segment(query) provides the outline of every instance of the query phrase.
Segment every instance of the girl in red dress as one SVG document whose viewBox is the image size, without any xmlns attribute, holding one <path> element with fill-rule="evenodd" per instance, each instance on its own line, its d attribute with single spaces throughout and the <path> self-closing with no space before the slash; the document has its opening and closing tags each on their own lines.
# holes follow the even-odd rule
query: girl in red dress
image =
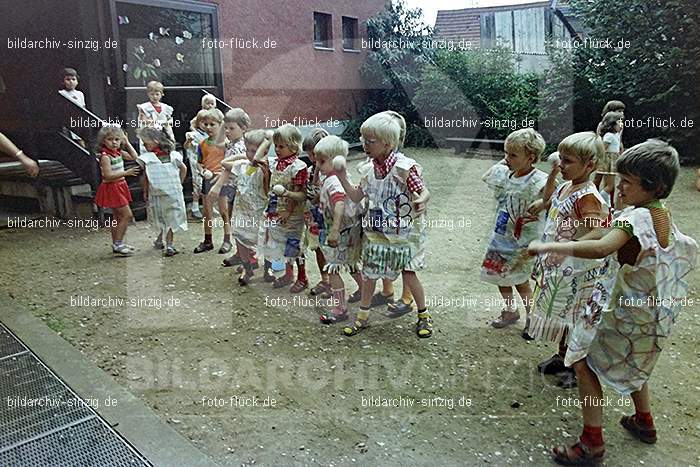
<svg viewBox="0 0 700 467">
<path fill-rule="evenodd" d="M 121 128 L 113 126 L 104 126 L 99 132 L 97 138 L 97 150 L 102 178 L 95 197 L 95 201 L 98 206 L 111 209 L 116 223 L 112 223 L 111 233 L 112 237 L 112 247 L 113 253 L 123 256 L 129 256 L 133 254 L 134 248 L 124 243 L 123 239 L 129 222 L 133 216 L 129 204 L 132 199 L 125 177 L 138 175 L 140 168 L 134 167 L 124 170 L 124 160 L 135 160 L 138 155 Z"/>
</svg>

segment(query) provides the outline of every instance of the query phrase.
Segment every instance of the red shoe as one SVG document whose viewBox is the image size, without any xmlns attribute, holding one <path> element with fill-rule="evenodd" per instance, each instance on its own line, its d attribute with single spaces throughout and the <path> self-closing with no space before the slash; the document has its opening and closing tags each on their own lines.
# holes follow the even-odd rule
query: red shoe
<svg viewBox="0 0 700 467">
<path fill-rule="evenodd" d="M 623 416 L 620 421 L 620 424 L 627 430 L 637 439 L 648 444 L 653 444 L 657 442 L 657 437 L 655 428 L 638 423 L 636 418 L 633 414 L 632 416 Z"/>
</svg>

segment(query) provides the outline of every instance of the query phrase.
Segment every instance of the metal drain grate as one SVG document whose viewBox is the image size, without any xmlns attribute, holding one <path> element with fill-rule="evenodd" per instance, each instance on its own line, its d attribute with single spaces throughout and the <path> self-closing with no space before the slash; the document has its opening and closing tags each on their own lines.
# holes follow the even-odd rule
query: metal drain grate
<svg viewBox="0 0 700 467">
<path fill-rule="evenodd" d="M 25 466 L 117 466 L 152 465 L 116 432 L 90 407 L 67 386 L 8 330 L 4 325 L 0 324 L 0 396 L 0 465 Z"/>
<path fill-rule="evenodd" d="M 3 410 L 0 411 L 0 449 L 87 418 L 95 416 L 88 407 L 46 369 L 30 352 L 0 361 L 0 401 Z"/>
<path fill-rule="evenodd" d="M 0 360 L 9 356 L 17 354 L 22 352 L 26 352 L 27 350 L 12 334 L 7 331 L 4 325 L 0 325 Z"/>
<path fill-rule="evenodd" d="M 96 417 L 81 423 L 50 434 L 44 437 L 23 444 L 4 452 L 0 452 L 0 465 L 21 467 L 32 466 L 129 466 L 143 465 L 146 463 L 122 442 Z"/>
</svg>

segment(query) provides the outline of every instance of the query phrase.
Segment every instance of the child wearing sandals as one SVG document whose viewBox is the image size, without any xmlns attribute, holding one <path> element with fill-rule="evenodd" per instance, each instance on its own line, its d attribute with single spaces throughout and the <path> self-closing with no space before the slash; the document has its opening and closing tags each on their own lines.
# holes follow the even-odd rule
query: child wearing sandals
<svg viewBox="0 0 700 467">
<path fill-rule="evenodd" d="M 372 168 L 363 175 L 358 186 L 351 186 L 344 168 L 337 170 L 337 175 L 348 197 L 356 204 L 367 198 L 367 209 L 362 222 L 364 236 L 362 257 L 363 267 L 362 299 L 359 313 L 343 331 L 346 336 L 352 336 L 369 327 L 369 310 L 377 279 L 382 278 L 394 280 L 402 273 L 405 283 L 409 286 L 418 307 L 418 320 L 416 324 L 416 332 L 419 337 L 426 338 L 432 335 L 432 319 L 426 308 L 423 287 L 415 272 L 425 267 L 425 243 L 427 238 L 424 219 L 425 206 L 429 193 L 420 174 L 422 168 L 415 161 L 398 152 L 401 129 L 395 119 L 385 113 L 379 113 L 368 118 L 361 126 L 361 139 L 365 153 L 371 158 Z"/>
<path fill-rule="evenodd" d="M 373 295 L 371 306 L 376 306 L 387 305 L 387 316 L 391 318 L 396 318 L 413 311 L 414 307 L 413 296 L 408 283 L 403 276 L 402 272 L 402 293 L 401 298 L 397 301 L 393 300 L 394 290 L 393 281 L 385 278 L 382 279 L 382 290 Z M 388 110 L 383 112 L 394 119 L 400 127 L 400 133 L 399 144 L 397 151 L 401 152 L 404 146 L 406 131 L 406 123 L 404 117 L 395 111 Z"/>
<path fill-rule="evenodd" d="M 263 214 L 267 198 L 266 184 L 270 182 L 265 178 L 268 173 L 260 167 L 267 164 L 267 154 L 271 145 L 271 141 L 264 130 L 254 130 L 246 132 L 243 136 L 246 148 L 246 160 L 231 162 L 223 162 L 224 167 L 230 165 L 231 172 L 236 175 L 237 187 L 237 194 L 234 200 L 232 219 L 233 234 L 241 264 L 238 270 L 240 274 L 238 281 L 239 285 L 244 286 L 248 284 L 253 276 L 253 271 L 257 264 L 256 251 Z M 266 264 L 266 272 L 270 265 Z"/>
<path fill-rule="evenodd" d="M 163 256 L 171 257 L 178 253 L 173 244 L 173 236 L 175 232 L 187 231 L 187 220 L 186 209 L 182 189 L 182 184 L 188 171 L 179 152 L 174 151 L 174 144 L 164 132 L 155 128 L 146 127 L 139 130 L 139 137 L 147 152 L 143 153 L 138 157 L 137 161 L 145 173 L 143 180 L 143 192 L 147 205 L 147 215 L 149 223 L 158 232 L 158 236 L 154 243 L 154 248 L 163 250 Z M 166 245 L 163 244 L 163 235 L 165 231 Z"/>
<path fill-rule="evenodd" d="M 231 212 L 236 193 L 236 174 L 231 173 L 232 162 L 246 159 L 246 148 L 243 136 L 244 132 L 249 128 L 251 121 L 247 113 L 242 108 L 235 108 L 230 110 L 225 114 L 223 123 L 214 141 L 215 145 L 225 149 L 224 158 L 222 162 L 222 170 L 209 194 L 211 204 L 217 203 L 224 228 L 224 239 L 218 253 L 223 254 L 229 253 L 232 247 L 231 240 Z M 223 261 L 223 266 L 230 266 L 241 263 L 239 257 L 235 254 Z"/>
<path fill-rule="evenodd" d="M 291 124 L 285 124 L 275 130 L 273 135 L 276 157 L 270 164 L 269 168 L 263 166 L 269 173 L 269 196 L 265 212 L 267 219 L 262 240 L 262 248 L 265 259 L 269 261 L 279 261 L 284 260 L 286 264 L 285 273 L 282 277 L 275 279 L 273 286 L 278 289 L 292 284 L 289 292 L 298 293 L 308 287 L 302 248 L 302 241 L 305 227 L 304 216 L 304 203 L 306 199 L 306 186 L 308 178 L 307 164 L 298 158 L 302 148 L 303 139 L 299 130 Z M 295 261 L 298 269 L 297 279 L 295 282 L 293 267 Z M 268 274 L 265 280 L 269 280 Z"/>
<path fill-rule="evenodd" d="M 328 274 L 325 270 L 325 259 L 320 244 L 324 223 L 322 211 L 320 205 L 320 194 L 325 176 L 319 169 L 314 149 L 318 142 L 329 134 L 325 129 L 316 128 L 303 139 L 302 150 L 308 155 L 313 164 L 308 168 L 307 197 L 305 215 L 306 228 L 304 239 L 305 247 L 314 252 L 321 277 L 321 281 L 309 290 L 310 295 L 317 295 L 322 298 L 330 298 L 331 288 Z"/>
<path fill-rule="evenodd" d="M 534 260 L 526 257 L 527 244 L 541 236 L 544 222 L 543 216 L 528 214 L 528 208 L 534 202 L 543 197 L 548 174 L 532 166 L 545 150 L 545 142 L 542 136 L 531 127 L 510 132 L 505 141 L 505 158 L 493 166 L 482 176 L 482 180 L 493 190 L 497 203 L 496 221 L 481 269 L 481 280 L 496 285 L 503 299 L 504 307 L 499 318 L 490 323 L 494 328 L 502 328 L 518 322 L 520 315 L 515 307 L 514 286 L 524 303 L 526 313 L 526 322 L 522 337 L 529 340 L 530 305 L 532 298 L 532 292 L 529 281 Z"/>
<path fill-rule="evenodd" d="M 215 139 L 223 122 L 224 115 L 216 108 L 204 111 L 200 119 L 200 127 L 207 133 L 207 137 L 197 146 L 197 169 L 202 176 L 202 184 L 203 206 L 204 210 L 203 217 L 204 240 L 193 250 L 195 254 L 213 250 L 212 230 L 213 224 L 213 199 L 208 195 L 222 171 L 221 164 L 224 158 L 224 149 L 215 143 Z"/>
<path fill-rule="evenodd" d="M 545 193 L 553 193 L 547 202 L 536 202 L 531 212 L 535 213 L 544 208 L 548 209 L 542 240 L 546 242 L 567 242 L 578 241 L 583 237 L 589 238 L 600 237 L 610 221 L 609 209 L 589 178 L 596 165 L 597 159 L 604 155 L 604 146 L 599 136 L 592 132 L 583 132 L 571 135 L 562 140 L 558 147 L 560 162 L 552 168 Z M 570 258 L 552 253 L 545 253 L 537 258 L 534 274 L 536 285 L 533 298 L 533 315 L 529 333 L 532 337 L 559 344 L 559 353 L 538 365 L 538 370 L 546 375 L 562 373 L 559 385 L 566 388 L 574 387 L 576 383 L 572 370 L 564 365 L 564 357 L 570 332 L 578 320 L 593 290 L 597 278 L 606 271 L 601 260 Z M 559 169 L 565 182 L 552 190 Z"/>
<path fill-rule="evenodd" d="M 623 395 L 630 395 L 635 405 L 635 415 L 622 417 L 620 424 L 641 442 L 653 444 L 657 438 L 651 411 L 648 381 L 680 308 L 679 300 L 686 296 L 688 287 L 686 277 L 695 267 L 698 246 L 693 239 L 682 234 L 672 222 L 671 214 L 660 201 L 670 194 L 679 171 L 678 155 L 674 148 L 659 140 L 650 140 L 626 150 L 617 162 L 617 171 L 621 178 L 618 184 L 618 197 L 627 207 L 619 213 L 610 232 L 599 240 L 584 240 L 573 243 L 548 243 L 534 242 L 529 246 L 532 253 L 545 253 L 587 258 L 607 258 L 611 271 L 599 282 L 582 318 L 575 324 L 565 362 L 574 366 L 579 381 L 579 398 L 582 402 L 583 432 L 578 442 L 570 447 L 559 446 L 553 449 L 554 461 L 565 465 L 593 464 L 602 460 L 605 450 L 602 432 L 602 397 L 601 380 Z"/>
<path fill-rule="evenodd" d="M 131 256 L 135 248 L 123 242 L 128 224 L 133 217 L 129 204 L 132 199 L 125 177 L 138 175 L 140 168 L 134 167 L 124 170 L 124 160 L 135 160 L 138 155 L 121 128 L 114 126 L 103 126 L 97 134 L 97 149 L 102 179 L 95 196 L 95 202 L 99 207 L 112 209 L 116 224 L 111 229 L 113 253 L 122 256 Z"/>
<path fill-rule="evenodd" d="M 329 276 L 333 308 L 320 316 L 320 321 L 326 325 L 348 320 L 347 304 L 344 282 L 340 274 L 345 269 L 351 274 L 360 289 L 361 288 L 360 263 L 362 247 L 361 242 L 362 229 L 358 215 L 358 206 L 347 197 L 333 167 L 334 158 L 345 158 L 348 153 L 348 144 L 339 137 L 331 135 L 321 139 L 314 149 L 317 168 L 324 176 L 320 197 L 320 205 L 324 225 L 321 246 L 325 260 L 324 272 Z"/>
</svg>

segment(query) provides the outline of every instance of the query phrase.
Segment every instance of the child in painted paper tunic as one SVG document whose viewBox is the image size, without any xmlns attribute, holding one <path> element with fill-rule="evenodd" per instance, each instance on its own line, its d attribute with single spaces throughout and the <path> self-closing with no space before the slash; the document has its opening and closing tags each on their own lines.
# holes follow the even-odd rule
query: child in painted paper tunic
<svg viewBox="0 0 700 467">
<path fill-rule="evenodd" d="M 648 380 L 681 307 L 679 301 L 685 297 L 688 289 L 687 276 L 695 267 L 697 256 L 697 243 L 692 239 L 682 234 L 673 223 L 669 212 L 659 200 L 669 196 L 679 171 L 678 153 L 671 146 L 659 140 L 651 140 L 628 149 L 617 162 L 617 171 L 621 178 L 617 188 L 620 201 L 629 206 L 616 217 L 613 230 L 600 240 L 581 241 L 573 244 L 561 244 L 533 242 L 529 250 L 534 253 L 548 252 L 585 258 L 607 258 L 610 264 L 610 273 L 598 283 L 584 314 L 573 329 L 566 361 L 574 366 L 579 382 L 579 401 L 595 401 L 603 398 L 600 379 L 622 394 L 630 394 L 635 406 L 635 415 L 622 417 L 620 424 L 636 438 L 646 443 L 656 443 L 656 431 L 651 414 Z M 602 403 L 582 404 L 584 427 L 579 441 L 571 447 L 559 446 L 552 451 L 556 462 L 573 464 L 601 460 L 605 451 L 602 433 Z"/>
<path fill-rule="evenodd" d="M 224 117 L 224 124 L 220 128 L 214 142 L 216 146 L 225 150 L 221 172 L 209 195 L 212 204 L 216 202 L 219 208 L 224 228 L 224 240 L 219 250 L 220 254 L 229 253 L 232 247 L 231 240 L 231 214 L 237 188 L 236 174 L 231 171 L 233 161 L 246 160 L 246 148 L 243 135 L 250 125 L 251 121 L 243 109 L 237 108 L 228 111 Z M 230 266 L 241 263 L 238 252 L 222 261 L 224 266 Z"/>
<path fill-rule="evenodd" d="M 348 153 L 348 144 L 337 136 L 330 135 L 321 139 L 314 149 L 317 168 L 323 175 L 323 182 L 320 193 L 320 207 L 324 224 L 320 239 L 325 261 L 324 271 L 329 277 L 334 308 L 320 316 L 320 321 L 325 324 L 331 324 L 347 320 L 347 303 L 344 282 L 340 274 L 344 270 L 349 272 L 361 288 L 360 263 L 362 247 L 361 242 L 362 229 L 359 218 L 359 207 L 348 198 L 332 166 L 332 160 L 338 156 L 345 157 Z"/>
<path fill-rule="evenodd" d="M 241 275 L 238 280 L 240 285 L 247 285 L 253 276 L 253 270 L 257 262 L 256 253 L 262 227 L 264 210 L 267 199 L 267 193 L 265 189 L 265 172 L 260 166 L 267 163 L 266 155 L 272 142 L 267 139 L 264 130 L 254 130 L 244 133 L 247 160 L 233 162 L 231 171 L 236 175 L 237 185 L 237 194 L 234 200 L 232 216 L 232 229 L 242 267 Z M 230 162 L 223 162 L 224 166 Z"/>
<path fill-rule="evenodd" d="M 309 290 L 311 295 L 317 295 L 322 298 L 329 298 L 331 294 L 331 288 L 328 274 L 325 270 L 325 258 L 320 245 L 325 237 L 323 215 L 320 206 L 320 192 L 325 176 L 318 168 L 314 149 L 318 142 L 330 134 L 325 130 L 321 128 L 316 128 L 304 138 L 302 148 L 313 164 L 308 169 L 307 194 L 306 209 L 304 214 L 306 225 L 304 240 L 305 247 L 314 252 L 321 277 L 321 281 Z"/>
<path fill-rule="evenodd" d="M 534 260 L 527 255 L 527 245 L 542 235 L 544 215 L 533 215 L 528 212 L 529 205 L 542 198 L 548 175 L 532 165 L 540 157 L 545 148 L 545 142 L 541 135 L 531 128 L 526 128 L 510 133 L 505 141 L 505 159 L 491 167 L 481 178 L 493 190 L 497 203 L 496 223 L 481 269 L 481 280 L 497 285 L 504 302 L 504 307 L 499 318 L 491 323 L 493 327 L 500 328 L 516 323 L 520 317 L 516 307 L 512 287 L 517 289 L 523 301 L 526 312 L 526 325 L 522 334 L 523 338 L 530 339 L 528 332 L 530 305 L 532 294 L 529 281 Z"/>
<path fill-rule="evenodd" d="M 150 224 L 158 232 L 158 236 L 154 243 L 154 247 L 158 249 L 164 249 L 163 256 L 172 256 L 178 253 L 173 244 L 173 233 L 187 231 L 187 217 L 182 188 L 182 183 L 186 176 L 187 170 L 181 154 L 174 150 L 174 145 L 163 131 L 149 127 L 140 129 L 139 136 L 147 151 L 141 154 L 137 160 L 140 166 L 145 169 L 144 186 L 144 196 L 147 201 L 147 216 Z M 162 241 L 164 232 L 166 237 L 166 246 Z"/>
<path fill-rule="evenodd" d="M 277 158 L 270 163 L 269 172 L 269 194 L 266 210 L 267 219 L 262 244 L 263 253 L 267 261 L 277 261 L 284 260 L 286 264 L 285 274 L 274 281 L 274 287 L 279 289 L 292 283 L 291 292 L 298 293 L 308 287 L 302 248 L 302 241 L 305 227 L 304 216 L 304 204 L 306 197 L 306 186 L 308 177 L 307 164 L 297 157 L 302 149 L 302 136 L 298 129 L 292 125 L 286 124 L 274 131 L 273 138 Z M 297 279 L 294 283 L 293 265 L 296 261 L 298 269 Z M 283 189 L 282 194 L 276 194 L 273 189 L 279 184 Z"/>
<path fill-rule="evenodd" d="M 593 292 L 596 280 L 606 271 L 604 262 L 600 260 L 573 258 L 547 252 L 537 258 L 534 275 L 536 282 L 533 301 L 534 307 L 530 331 L 530 336 L 559 344 L 559 353 L 537 366 L 542 373 L 565 373 L 560 384 L 565 387 L 572 387 L 576 384 L 573 374 L 563 363 L 568 336 Z M 602 156 L 604 149 L 601 138 L 591 131 L 571 135 L 563 140 L 558 147 L 561 160 L 558 166 L 565 181 L 554 192 L 547 203 L 548 211 L 542 241 L 568 242 L 580 240 L 585 235 L 589 238 L 593 235 L 601 236 L 603 229 L 608 227 L 610 219 L 609 209 L 589 178 L 595 166 L 598 157 Z M 554 167 L 549 181 L 554 182 L 555 169 Z"/>
<path fill-rule="evenodd" d="M 394 280 L 402 273 L 415 299 L 418 309 L 416 332 L 419 337 L 430 337 L 432 333 L 432 319 L 426 308 L 424 289 L 415 272 L 425 268 L 425 245 L 427 236 L 424 218 L 425 206 L 429 193 L 421 177 L 421 166 L 413 160 L 396 151 L 400 138 L 400 126 L 393 117 L 382 112 L 369 117 L 361 126 L 363 148 L 372 160 L 373 170 L 367 171 L 356 188 L 348 182 L 345 169 L 338 171 L 338 177 L 349 198 L 357 203 L 367 198 L 367 210 L 362 222 L 364 236 L 362 257 L 363 267 L 363 284 L 360 311 L 352 324 L 343 329 L 344 335 L 353 336 L 369 326 L 369 310 L 377 278 L 386 278 Z"/>
</svg>

